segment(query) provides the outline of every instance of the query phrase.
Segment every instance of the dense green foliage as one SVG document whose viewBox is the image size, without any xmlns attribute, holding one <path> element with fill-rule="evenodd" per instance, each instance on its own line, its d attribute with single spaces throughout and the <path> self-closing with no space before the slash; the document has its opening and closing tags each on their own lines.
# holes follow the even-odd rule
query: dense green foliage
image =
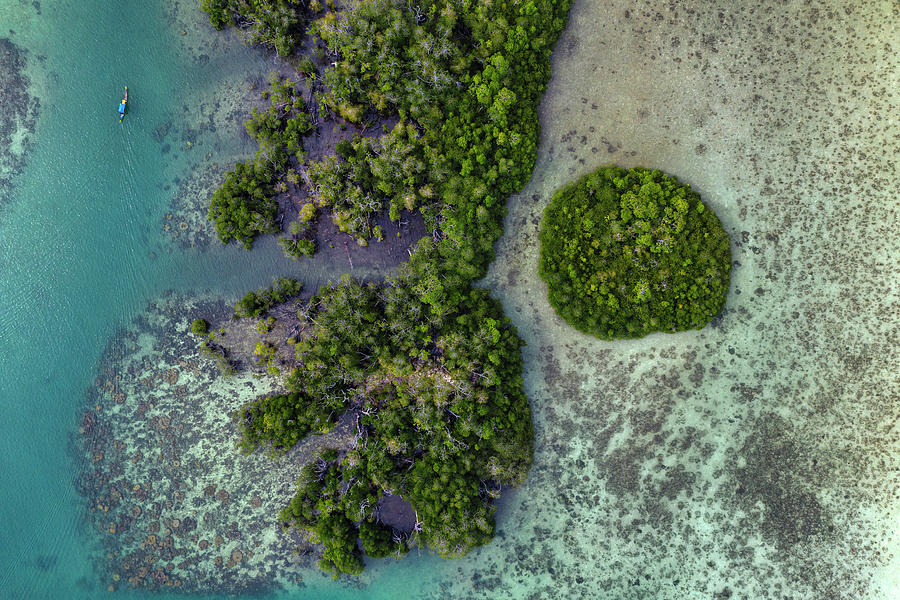
<svg viewBox="0 0 900 600">
<path fill-rule="evenodd" d="M 208 217 L 213 222 L 218 237 L 224 244 L 234 239 L 249 249 L 257 234 L 276 233 L 281 230 L 276 220 L 278 209 L 275 197 L 284 184 L 276 182 L 282 172 L 289 166 L 292 159 L 304 161 L 302 137 L 314 130 L 311 117 L 305 109 L 305 104 L 294 82 L 289 79 L 281 80 L 275 75 L 271 75 L 269 88 L 262 95 L 270 100 L 270 107 L 264 112 L 253 109 L 251 118 L 244 124 L 248 133 L 257 140 L 259 147 L 252 163 L 236 163 L 233 170 L 226 173 L 224 184 L 212 194 Z M 302 254 L 312 242 L 305 243 L 295 234 L 282 243 L 287 251 L 293 250 L 294 255 Z"/>
<path fill-rule="evenodd" d="M 194 319 L 191 324 L 191 332 L 197 335 L 206 335 L 209 330 L 209 324 L 206 320 L 202 319 Z"/>
<path fill-rule="evenodd" d="M 263 97 L 270 99 L 269 108 L 263 113 L 254 107 L 251 118 L 244 124 L 248 134 L 257 140 L 259 147 L 256 159 L 271 162 L 281 168 L 287 164 L 289 156 L 295 156 L 301 163 L 305 158 L 302 153 L 302 137 L 315 129 L 305 104 L 295 83 L 289 79 L 281 80 L 275 73 L 270 78 L 270 89 L 263 91 Z"/>
<path fill-rule="evenodd" d="M 378 237 L 371 225 L 372 214 L 387 208 L 395 220 L 402 210 L 420 210 L 439 242 L 426 249 L 437 270 L 469 280 L 483 275 L 501 231 L 504 197 L 522 188 L 533 167 L 538 136 L 537 102 L 549 76 L 549 57 L 552 46 L 565 23 L 570 1 L 541 0 L 524 2 L 476 0 L 439 0 L 421 8 L 401 0 L 363 0 L 338 13 L 329 13 L 312 24 L 311 31 L 337 60 L 322 76 L 327 89 L 318 95 L 321 108 L 358 123 L 370 116 L 397 116 L 400 122 L 382 137 L 355 139 L 351 147 L 308 168 L 318 205 L 332 207 L 336 224 L 355 237 Z"/>
<path fill-rule="evenodd" d="M 545 211 L 541 227 L 540 275 L 548 284 L 550 302 L 561 317 L 579 330 L 604 339 L 641 337 L 655 331 L 672 332 L 705 326 L 724 306 L 730 279 L 731 256 L 728 236 L 715 214 L 702 203 L 698 194 L 669 175 L 641 168 L 603 167 L 558 191 Z"/>
<path fill-rule="evenodd" d="M 271 456 L 280 456 L 309 434 L 315 432 L 326 432 L 334 426 L 334 411 L 344 409 L 340 404 L 328 406 L 319 398 L 297 390 L 258 399 L 244 404 L 235 415 L 235 419 L 241 426 L 241 439 L 238 445 L 243 452 L 251 452 L 261 447 L 265 448 L 267 454 Z"/>
<path fill-rule="evenodd" d="M 299 238 L 294 235 L 279 238 L 279 244 L 287 256 L 295 260 L 303 256 L 311 256 L 315 253 L 316 245 L 314 241 L 309 239 Z"/>
<path fill-rule="evenodd" d="M 267 165 L 257 162 L 248 164 L 237 162 L 232 171 L 227 172 L 223 185 L 214 192 L 211 199 L 208 217 L 214 224 L 217 236 L 224 243 L 234 240 L 240 242 L 248 250 L 257 235 L 263 233 L 274 233 L 280 230 L 277 221 L 277 206 L 272 185 L 274 171 Z"/>
<path fill-rule="evenodd" d="M 277 277 L 271 286 L 257 291 L 250 291 L 235 304 L 235 316 L 240 317 L 258 317 L 274 306 L 300 294 L 303 286 L 300 281 L 284 277 Z"/>
<path fill-rule="evenodd" d="M 210 21 L 217 30 L 229 26 L 234 26 L 243 31 L 247 41 L 253 44 L 262 44 L 275 49 L 281 55 L 288 55 L 295 47 L 306 23 L 303 11 L 308 2 L 300 0 L 201 0 L 201 9 L 209 15 Z"/>
<path fill-rule="evenodd" d="M 373 142 L 368 138 L 358 138 L 352 143 L 344 141 L 337 145 L 338 156 L 329 156 L 320 161 L 311 163 L 308 172 L 313 188 L 313 197 L 317 206 L 332 209 L 332 221 L 343 231 L 361 240 L 367 240 L 375 235 L 373 225 L 374 219 L 385 207 L 381 196 L 370 192 L 374 182 L 374 177 L 371 170 L 373 155 L 371 149 Z"/>
<path fill-rule="evenodd" d="M 521 484 L 531 463 L 533 439 L 529 404 L 522 390 L 520 341 L 498 303 L 483 290 L 472 288 L 455 309 L 438 314 L 417 296 L 412 279 L 417 275 L 407 271 L 407 277 L 383 286 L 362 283 L 346 277 L 333 286 L 326 286 L 299 311 L 304 333 L 296 342 L 298 365 L 288 380 L 289 393 L 262 398 L 243 406 L 237 417 L 242 426 L 242 446 L 249 451 L 261 445 L 281 453 L 312 431 L 326 431 L 340 414 L 350 412 L 356 419 L 357 434 L 354 446 L 306 471 L 295 497 L 281 515 L 285 522 L 316 533 L 327 546 L 328 567 L 352 573 L 356 563 L 353 554 L 340 549 L 331 554 L 331 543 L 349 549 L 359 537 L 368 553 L 379 556 L 403 554 L 409 544 L 420 543 L 446 556 L 460 556 L 491 539 L 494 531 L 493 500 L 503 485 Z M 418 524 L 410 540 L 374 521 L 377 500 L 386 494 L 403 496 L 417 512 Z"/>
<path fill-rule="evenodd" d="M 280 516 L 283 521 L 298 523 L 302 521 L 306 529 L 326 546 L 319 564 L 322 569 L 336 576 L 341 573 L 358 574 L 364 569 L 362 554 L 357 545 L 358 531 L 355 523 L 336 507 L 343 481 L 339 470 L 334 461 L 335 456 L 326 456 L 322 455 L 316 462 L 305 467 L 298 482 L 298 490 L 290 505 L 283 510 Z"/>
<path fill-rule="evenodd" d="M 290 223 L 289 228 L 289 235 L 282 236 L 279 241 L 285 255 L 295 260 L 302 256 L 311 256 L 315 253 L 316 247 L 315 241 L 309 237 L 311 233 L 310 225 L 316 216 L 316 208 L 312 203 L 308 202 L 301 206 L 299 213 L 298 218 Z"/>
<path fill-rule="evenodd" d="M 393 528 L 379 523 L 374 518 L 370 517 L 360 522 L 358 528 L 360 541 L 365 554 L 373 558 L 396 557 L 402 556 L 408 552 L 408 548 L 400 536 L 395 534 Z"/>
<path fill-rule="evenodd" d="M 324 87 L 316 93 L 320 111 L 360 124 L 382 118 L 399 121 L 381 137 L 358 137 L 341 147 L 336 155 L 302 166 L 311 185 L 310 196 L 318 207 L 329 209 L 336 226 L 361 241 L 384 236 L 372 218 L 387 208 L 392 219 L 399 219 L 402 211 L 420 211 L 438 241 L 431 256 L 444 271 L 464 273 L 467 281 L 484 274 L 501 231 L 505 197 L 523 187 L 533 167 L 538 137 L 537 102 L 550 74 L 549 58 L 552 46 L 564 26 L 571 0 L 530 0 L 526 2 L 482 0 L 438 0 L 424 7 L 401 0 L 355 0 L 313 22 L 310 29 L 321 50 L 330 54 L 331 66 L 319 77 L 312 77 L 313 65 L 306 60 L 303 70 Z M 314 252 L 312 242 L 302 240 L 303 231 L 282 238 L 284 251 L 294 258 Z M 215 25 L 229 23 L 227 18 L 208 10 Z"/>
<path fill-rule="evenodd" d="M 354 419 L 357 434 L 353 445 L 306 467 L 293 500 L 280 516 L 285 523 L 309 531 L 327 546 L 320 565 L 331 573 L 356 573 L 363 569 L 357 539 L 371 556 L 400 555 L 417 543 L 434 549 L 444 556 L 459 556 L 492 539 L 494 502 L 503 486 L 521 484 L 532 461 L 533 435 L 530 409 L 522 388 L 520 340 L 497 302 L 471 283 L 485 273 L 502 230 L 505 197 L 523 187 L 534 165 L 538 135 L 537 102 L 550 76 L 550 51 L 565 24 L 571 0 L 438 0 L 422 6 L 402 0 L 352 0 L 315 22 L 311 28 L 320 52 L 331 65 L 320 76 L 310 60 L 301 65 L 315 89 L 319 112 L 366 127 L 379 119 L 394 125 L 379 137 L 358 137 L 338 144 L 337 154 L 306 165 L 287 147 L 288 165 L 269 160 L 265 166 L 284 170 L 295 158 L 309 188 L 309 199 L 281 245 L 293 257 L 315 250 L 305 236 L 319 208 L 329 210 L 336 225 L 362 242 L 383 236 L 373 217 L 386 209 L 394 220 L 404 211 L 420 211 L 432 235 L 419 241 L 397 279 L 377 286 L 347 279 L 323 288 L 298 312 L 297 365 L 286 380 L 287 391 L 246 404 L 235 416 L 242 429 L 241 447 L 281 454 L 308 433 L 328 431 L 342 414 Z M 386 495 L 403 497 L 417 512 L 412 533 L 393 531 L 377 521 L 376 504 Z M 228 23 L 227 17 L 209 11 L 214 22 Z"/>
</svg>

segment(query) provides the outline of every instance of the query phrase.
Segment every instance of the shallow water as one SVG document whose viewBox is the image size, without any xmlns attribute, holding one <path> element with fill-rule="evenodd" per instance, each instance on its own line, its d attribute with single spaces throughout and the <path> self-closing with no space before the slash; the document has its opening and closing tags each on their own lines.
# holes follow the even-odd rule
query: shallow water
<svg viewBox="0 0 900 600">
<path fill-rule="evenodd" d="M 527 388 L 536 412 L 538 443 L 537 463 L 516 507 L 505 514 L 510 544 L 524 553 L 496 559 L 503 573 L 490 593 L 496 597 L 611 598 L 896 598 L 900 593 L 898 536 L 900 451 L 897 332 L 897 202 L 898 16 L 896 3 L 736 3 L 577 2 L 553 60 L 554 77 L 541 106 L 543 133 L 538 163 L 528 188 L 512 199 L 498 258 L 484 284 L 498 293 L 526 341 Z M 568 328 L 547 306 L 545 286 L 536 275 L 538 221 L 555 188 L 605 162 L 660 168 L 698 189 L 731 234 L 734 268 L 726 312 L 703 331 L 611 343 L 592 340 Z"/>
<path fill-rule="evenodd" d="M 542 139 L 533 180 L 512 200 L 497 261 L 483 284 L 496 291 L 525 340 L 526 384 L 536 417 L 537 455 L 528 483 L 502 502 L 496 541 L 460 560 L 447 561 L 425 554 L 396 562 L 375 560 L 360 581 L 333 582 L 306 565 L 294 568 L 307 587 L 286 589 L 280 596 L 302 598 L 894 598 L 900 596 L 897 395 L 897 211 L 898 16 L 895 2 L 761 3 L 754 9 L 727 3 L 577 2 L 553 60 L 554 77 L 541 105 Z M 95 568 L 96 532 L 86 530 L 84 506 L 75 492 L 69 441 L 109 340 L 170 288 L 181 294 L 206 290 L 227 300 L 280 274 L 294 274 L 314 287 L 347 265 L 287 262 L 270 240 L 248 254 L 233 248 L 182 248 L 166 218 L 176 194 L 195 172 L 251 153 L 229 99 L 271 68 L 270 59 L 207 27 L 189 3 L 111 11 L 100 1 L 0 1 L 0 18 L 13 42 L 27 50 L 27 69 L 41 107 L 31 150 L 0 223 L 0 424 L 0 515 L 0 589 L 13 598 L 102 597 L 113 574 Z M 735 264 L 726 313 L 706 330 L 613 343 L 598 342 L 576 333 L 553 316 L 537 273 L 537 223 L 553 189 L 605 162 L 661 168 L 696 187 L 732 235 Z M 132 111 L 120 127 L 111 111 L 126 82 L 133 96 Z M 115 596 L 142 596 L 121 584 Z"/>
</svg>

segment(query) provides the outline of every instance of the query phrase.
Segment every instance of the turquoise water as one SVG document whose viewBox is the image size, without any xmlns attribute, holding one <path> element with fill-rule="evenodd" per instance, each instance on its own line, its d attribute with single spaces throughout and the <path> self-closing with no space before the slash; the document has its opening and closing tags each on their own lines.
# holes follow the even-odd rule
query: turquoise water
<svg viewBox="0 0 900 600">
<path fill-rule="evenodd" d="M 159 3 L 130 2 L 114 10 L 104 1 L 41 2 L 40 13 L 29 4 L 6 0 L 0 3 L 0 24 L 15 31 L 11 41 L 27 51 L 31 80 L 42 106 L 31 152 L 0 223 L 0 406 L 0 514 L 3 522 L 0 549 L 0 597 L 17 598 L 72 597 L 96 597 L 96 581 L 78 530 L 83 510 L 72 486 L 73 468 L 67 448 L 85 390 L 93 381 L 97 360 L 109 337 L 163 290 L 209 289 L 229 297 L 248 286 L 264 285 L 275 272 L 297 272 L 297 265 L 281 258 L 273 243 L 261 244 L 253 254 L 215 247 L 206 252 L 173 250 L 160 228 L 171 201 L 173 178 L 198 167 L 199 152 L 216 147 L 219 162 L 250 150 L 238 136 L 239 128 L 208 134 L 195 154 L 165 155 L 150 133 L 158 124 L 172 120 L 177 128 L 187 126 L 181 106 L 208 95 L 219 83 L 266 71 L 269 60 L 231 40 L 205 65 L 179 53 L 179 35 Z M 126 83 L 131 91 L 129 113 L 120 126 L 114 111 Z"/>
<path fill-rule="evenodd" d="M 900 506 L 896 494 L 900 447 L 898 428 L 896 142 L 899 70 L 895 2 L 762 3 L 759 12 L 730 2 L 673 4 L 623 1 L 577 2 L 553 62 L 554 78 L 541 105 L 542 139 L 534 178 L 511 206 L 497 260 L 487 280 L 526 340 L 526 387 L 535 409 L 537 452 L 530 480 L 502 502 L 496 541 L 462 559 L 448 562 L 423 553 L 397 562 L 374 560 L 361 579 L 333 582 L 310 568 L 297 569 L 307 587 L 280 592 L 290 598 L 726 598 L 896 598 L 900 590 Z M 0 33 L 27 51 L 28 74 L 42 106 L 27 161 L 0 222 L 0 598 L 144 597 L 124 584 L 108 595 L 110 573 L 94 571 L 95 532 L 85 530 L 83 500 L 75 493 L 71 439 L 107 341 L 171 288 L 178 295 L 204 291 L 227 300 L 280 274 L 292 274 L 315 286 L 345 265 L 287 262 L 269 239 L 249 254 L 234 248 L 183 249 L 163 227 L 181 181 L 251 152 L 227 100 L 273 66 L 271 59 L 205 27 L 193 3 L 112 3 L 95 0 L 25 2 L 0 0 Z M 607 161 L 660 167 L 695 185 L 732 234 L 736 263 L 727 311 L 716 325 L 701 331 L 609 345 L 574 333 L 553 316 L 535 273 L 539 214 L 556 186 Z M 114 111 L 126 83 L 131 93 L 131 112 L 119 126 Z"/>
</svg>

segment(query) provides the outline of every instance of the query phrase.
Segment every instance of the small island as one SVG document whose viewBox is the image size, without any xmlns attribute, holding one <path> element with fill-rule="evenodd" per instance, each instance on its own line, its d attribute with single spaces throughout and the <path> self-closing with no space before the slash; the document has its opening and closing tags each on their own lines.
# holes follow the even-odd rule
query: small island
<svg viewBox="0 0 900 600">
<path fill-rule="evenodd" d="M 604 166 L 557 191 L 544 213 L 540 234 L 541 247 L 539 273 L 548 286 L 549 301 L 555 310 L 570 326 L 604 340 L 642 337 L 655 331 L 674 332 L 703 327 L 723 309 L 730 280 L 731 258 L 729 239 L 714 211 L 705 206 L 696 192 L 670 175 L 654 170 Z"/>
</svg>

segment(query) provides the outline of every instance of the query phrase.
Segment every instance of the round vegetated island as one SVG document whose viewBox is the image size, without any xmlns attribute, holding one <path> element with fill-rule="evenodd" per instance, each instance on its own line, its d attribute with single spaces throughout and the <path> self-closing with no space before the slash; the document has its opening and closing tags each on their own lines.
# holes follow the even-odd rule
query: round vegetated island
<svg viewBox="0 0 900 600">
<path fill-rule="evenodd" d="M 731 262 L 729 238 L 714 212 L 703 203 L 698 193 L 672 176 L 657 170 L 603 166 L 558 190 L 543 214 L 540 235 L 541 243 L 539 273 L 548 285 L 549 302 L 566 322 L 581 331 L 605 340 L 642 337 L 655 331 L 672 332 L 704 327 L 723 309 L 729 285 Z"/>
</svg>

